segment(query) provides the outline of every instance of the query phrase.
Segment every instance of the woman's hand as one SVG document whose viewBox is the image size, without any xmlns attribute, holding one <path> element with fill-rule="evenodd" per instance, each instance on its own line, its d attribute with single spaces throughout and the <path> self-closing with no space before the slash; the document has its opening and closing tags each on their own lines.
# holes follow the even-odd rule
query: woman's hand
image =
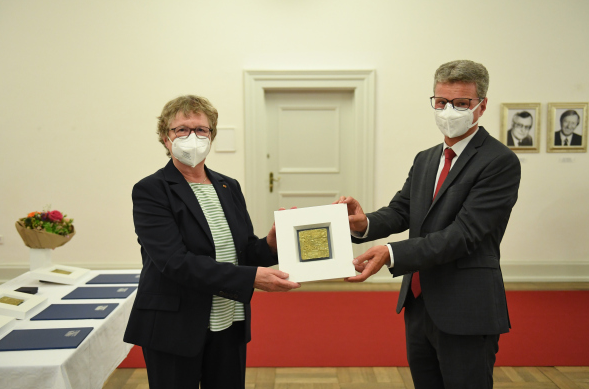
<svg viewBox="0 0 589 389">
<path fill-rule="evenodd" d="M 266 238 L 268 246 L 269 246 L 273 254 L 276 254 L 277 252 L 276 230 L 275 224 L 274 222 Z M 279 208 L 279 211 L 285 210 L 285 208 Z M 295 209 L 298 207 L 293 207 L 290 209 Z"/>
<path fill-rule="evenodd" d="M 267 243 L 271 250 L 273 254 L 276 254 L 277 252 L 276 230 L 275 224 L 274 222 L 266 238 Z"/>
<path fill-rule="evenodd" d="M 300 288 L 300 283 L 291 282 L 286 279 L 290 276 L 288 274 L 281 271 L 269 268 L 259 267 L 258 266 L 254 283 L 254 288 L 270 292 L 286 292 L 292 289 Z"/>
</svg>

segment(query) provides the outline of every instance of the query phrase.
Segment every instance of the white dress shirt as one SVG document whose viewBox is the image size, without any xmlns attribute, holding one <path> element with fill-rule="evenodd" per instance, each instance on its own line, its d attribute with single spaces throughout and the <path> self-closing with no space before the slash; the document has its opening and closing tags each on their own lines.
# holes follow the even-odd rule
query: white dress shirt
<svg viewBox="0 0 589 389">
<path fill-rule="evenodd" d="M 571 145 L 572 137 L 572 133 L 567 136 L 561 131 L 560 133 L 561 145 L 561 146 L 569 146 Z M 565 140 L 567 141 L 565 145 Z"/>
</svg>

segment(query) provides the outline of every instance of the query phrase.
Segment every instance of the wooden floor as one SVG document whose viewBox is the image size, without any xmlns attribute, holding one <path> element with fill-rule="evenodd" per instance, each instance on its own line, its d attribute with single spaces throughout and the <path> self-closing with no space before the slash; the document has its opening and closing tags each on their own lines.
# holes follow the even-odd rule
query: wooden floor
<svg viewBox="0 0 589 389">
<path fill-rule="evenodd" d="M 408 368 L 385 367 L 361 368 L 349 367 L 345 368 L 248 368 L 246 376 L 246 389 L 370 389 L 393 388 L 397 389 L 414 388 Z M 524 388 L 535 389 L 589 389 L 589 367 L 496 367 L 494 375 L 494 388 L 511 389 L 520 389 Z M 102 389 L 148 389 L 146 369 L 116 369 Z"/>
</svg>

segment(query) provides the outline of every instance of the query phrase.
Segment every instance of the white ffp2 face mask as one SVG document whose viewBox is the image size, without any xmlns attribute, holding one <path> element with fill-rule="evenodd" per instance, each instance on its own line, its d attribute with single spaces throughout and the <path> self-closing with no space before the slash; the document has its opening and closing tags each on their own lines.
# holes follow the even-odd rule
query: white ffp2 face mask
<svg viewBox="0 0 589 389">
<path fill-rule="evenodd" d="M 168 138 L 172 143 L 172 153 L 175 158 L 182 163 L 189 166 L 194 167 L 205 159 L 210 150 L 210 138 L 199 138 L 192 132 L 188 137 L 182 138 L 176 138 L 173 142 Z"/>
<path fill-rule="evenodd" d="M 454 109 L 451 103 L 447 103 L 443 110 L 435 110 L 434 114 L 437 126 L 444 135 L 449 138 L 453 138 L 458 137 L 466 133 L 469 129 L 477 124 L 478 120 L 473 124 L 473 112 L 479 107 L 483 100 L 471 110 L 469 109 L 462 111 L 458 111 Z"/>
</svg>

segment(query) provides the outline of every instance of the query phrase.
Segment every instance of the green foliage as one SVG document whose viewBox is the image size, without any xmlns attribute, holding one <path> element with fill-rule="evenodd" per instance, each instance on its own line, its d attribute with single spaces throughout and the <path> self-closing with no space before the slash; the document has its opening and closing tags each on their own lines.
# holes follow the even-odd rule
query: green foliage
<svg viewBox="0 0 589 389">
<path fill-rule="evenodd" d="M 27 217 L 19 219 L 21 220 L 26 228 L 38 230 L 43 230 L 50 233 L 66 236 L 72 232 L 73 232 L 73 219 L 67 218 L 67 215 L 62 215 L 61 212 L 55 210 L 53 211 L 33 212 L 29 213 Z"/>
</svg>

